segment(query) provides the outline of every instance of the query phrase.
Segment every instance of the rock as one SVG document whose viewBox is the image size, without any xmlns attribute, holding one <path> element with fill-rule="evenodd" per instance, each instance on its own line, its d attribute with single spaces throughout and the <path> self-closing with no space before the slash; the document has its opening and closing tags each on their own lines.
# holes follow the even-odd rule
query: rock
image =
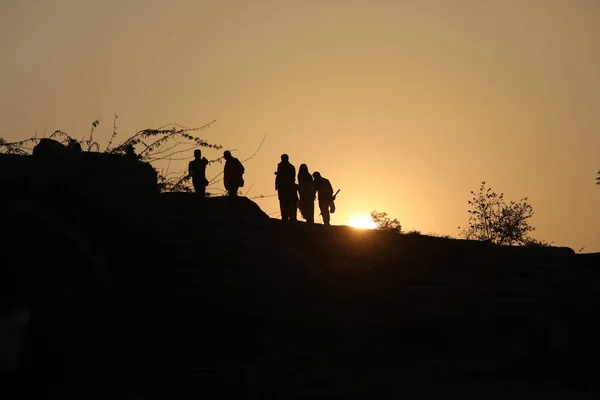
<svg viewBox="0 0 600 400">
<path fill-rule="evenodd" d="M 114 204 L 125 199 L 136 199 L 150 197 L 158 194 L 157 173 L 150 164 L 135 160 L 121 155 L 90 152 L 79 152 L 70 150 L 56 141 L 43 139 L 34 149 L 34 155 L 28 156 L 0 154 L 0 186 L 7 197 L 34 200 L 55 200 L 60 203 L 82 205 L 88 202 L 99 204 L 110 201 Z"/>
<path fill-rule="evenodd" d="M 263 221 L 268 221 L 270 217 L 255 203 L 246 197 L 241 196 L 232 198 L 226 196 L 222 196 L 202 198 L 194 193 L 161 193 L 155 211 L 163 214 L 180 215 L 200 214 L 210 220 L 220 220 L 224 218 L 233 218 L 234 220 Z"/>
<path fill-rule="evenodd" d="M 68 147 L 55 140 L 46 138 L 42 138 L 36 146 L 34 146 L 32 154 L 36 157 L 46 157 L 67 156 L 71 151 Z"/>
</svg>

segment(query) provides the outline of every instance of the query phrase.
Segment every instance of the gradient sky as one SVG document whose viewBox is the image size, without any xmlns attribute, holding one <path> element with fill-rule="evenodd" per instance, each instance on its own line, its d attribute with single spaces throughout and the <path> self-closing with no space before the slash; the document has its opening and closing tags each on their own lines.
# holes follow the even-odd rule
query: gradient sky
<svg viewBox="0 0 600 400">
<path fill-rule="evenodd" d="M 311 171 L 318 170 L 341 190 L 332 222 L 337 225 L 376 209 L 398 218 L 406 229 L 455 235 L 468 220 L 467 201 L 482 181 L 511 200 L 527 196 L 534 208 L 534 237 L 585 251 L 600 251 L 600 188 L 593 183 L 600 165 L 600 2 L 596 0 L 322 0 L 318 1 L 178 0 L 1 0 L 0 5 L 0 135 L 12 141 L 60 129 L 78 138 L 85 135 L 94 119 L 101 119 L 96 138 L 105 144 L 112 130 L 112 114 L 117 113 L 121 140 L 138 130 L 173 123 L 196 127 L 216 118 L 214 127 L 203 132 L 203 138 L 239 150 L 235 153 L 241 160 L 254 152 L 264 134 L 268 134 L 262 150 L 245 165 L 248 196 L 274 194 L 274 171 L 283 151 L 297 167 L 305 161 Z M 279 211 L 276 197 L 256 200 L 267 213 Z M 171 171 L 184 170 L 187 162 L 171 163 Z M 209 176 L 218 172 L 222 165 L 209 166 Z M 207 158 L 216 158 L 220 152 L 205 150 Z"/>
</svg>

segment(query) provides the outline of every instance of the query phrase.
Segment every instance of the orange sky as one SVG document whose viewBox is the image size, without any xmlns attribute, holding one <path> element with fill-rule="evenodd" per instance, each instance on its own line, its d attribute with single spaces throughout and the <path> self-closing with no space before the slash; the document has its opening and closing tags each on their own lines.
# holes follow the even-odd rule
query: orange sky
<svg viewBox="0 0 600 400">
<path fill-rule="evenodd" d="M 38 1 L 6 0 L 0 2 L 0 101 L 1 135 L 10 140 L 28 137 L 34 133 L 61 129 L 77 137 L 84 137 L 94 119 L 102 119 L 97 138 L 105 143 L 112 130 L 112 115 L 116 112 L 122 139 L 141 129 L 173 122 L 194 127 L 217 119 L 204 138 L 235 149 L 239 158 L 250 156 L 266 132 L 267 138 L 262 150 L 246 166 L 246 185 L 255 184 L 248 196 L 274 193 L 274 171 L 281 153 L 287 152 L 296 166 L 304 162 L 331 180 L 335 189 L 341 189 L 332 223 L 346 223 L 351 217 L 378 209 L 398 218 L 406 229 L 457 235 L 457 226 L 466 224 L 469 190 L 476 190 L 482 180 L 514 201 L 526 195 L 534 207 L 535 237 L 585 251 L 600 251 L 600 188 L 593 183 L 600 165 L 600 3 L 596 0 L 403 0 L 326 1 L 169 0 Z M 267 213 L 278 211 L 277 198 L 256 200 Z M 210 175 L 216 173 L 221 166 L 209 166 Z M 209 159 L 218 156 L 217 152 L 204 151 Z M 185 160 L 170 170 L 185 169 Z"/>
</svg>

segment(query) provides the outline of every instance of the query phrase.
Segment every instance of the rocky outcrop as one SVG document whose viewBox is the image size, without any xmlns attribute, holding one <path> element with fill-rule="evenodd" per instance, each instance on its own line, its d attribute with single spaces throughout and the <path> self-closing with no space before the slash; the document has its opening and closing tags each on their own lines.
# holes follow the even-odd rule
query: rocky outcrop
<svg viewBox="0 0 600 400">
<path fill-rule="evenodd" d="M 38 157 L 62 157 L 81 152 L 81 146 L 77 143 L 77 147 L 71 146 L 66 146 L 55 140 L 46 138 L 42 138 L 34 148 L 32 152 L 33 156 Z"/>
<path fill-rule="evenodd" d="M 173 193 L 162 193 L 153 205 L 152 214 L 170 215 L 202 217 L 204 221 L 213 221 L 217 222 L 229 219 L 238 221 L 255 222 L 264 222 L 270 220 L 269 216 L 255 203 L 249 199 L 242 196 L 234 198 L 222 196 L 202 198 L 194 193 L 171 192 Z"/>
<path fill-rule="evenodd" d="M 42 139 L 34 149 L 33 155 L 0 154 L 0 187 L 5 197 L 24 199 L 55 199 L 69 203 L 77 203 L 86 202 L 95 203 L 126 198 L 136 198 L 152 196 L 158 194 L 157 173 L 151 165 L 122 155 L 91 152 L 81 152 L 49 139 Z"/>
</svg>

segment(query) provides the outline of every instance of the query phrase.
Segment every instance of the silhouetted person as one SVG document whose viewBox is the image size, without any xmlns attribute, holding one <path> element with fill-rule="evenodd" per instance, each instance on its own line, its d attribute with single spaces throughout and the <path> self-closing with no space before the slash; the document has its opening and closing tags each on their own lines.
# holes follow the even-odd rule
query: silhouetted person
<svg viewBox="0 0 600 400">
<path fill-rule="evenodd" d="M 299 168 L 298 177 L 298 186 L 299 198 L 298 207 L 300 210 L 302 217 L 310 224 L 314 223 L 314 203 L 316 195 L 314 181 L 312 176 L 309 172 L 308 168 L 306 164 L 301 164 Z"/>
<path fill-rule="evenodd" d="M 297 204 L 298 200 L 297 193 L 297 187 L 295 181 L 296 169 L 289 161 L 289 157 L 286 153 L 281 156 L 281 162 L 278 164 L 277 169 L 275 183 L 275 188 L 278 193 L 282 220 L 288 220 L 297 221 Z"/>
<path fill-rule="evenodd" d="M 208 164 L 208 160 L 204 157 L 201 156 L 201 150 L 198 149 L 194 151 L 194 160 L 190 161 L 188 167 L 188 174 L 192 177 L 192 181 L 195 192 L 205 198 L 206 192 L 206 188 L 209 182 L 206 178 L 206 167 Z"/>
<path fill-rule="evenodd" d="M 330 225 L 330 212 L 329 208 L 333 202 L 333 189 L 331 184 L 329 180 L 325 178 L 324 179 L 318 171 L 313 173 L 315 189 L 318 194 L 318 198 L 319 206 L 323 220 L 324 225 Z"/>
<path fill-rule="evenodd" d="M 142 157 L 140 155 L 136 154 L 134 148 L 132 144 L 128 144 L 125 148 L 125 156 L 126 156 L 132 159 L 138 160 Z"/>
<path fill-rule="evenodd" d="M 245 169 L 240 161 L 236 158 L 232 156 L 229 150 L 226 150 L 223 157 L 226 161 L 224 168 L 224 186 L 227 191 L 229 196 L 237 196 L 239 188 L 244 186 L 243 176 Z"/>
</svg>

